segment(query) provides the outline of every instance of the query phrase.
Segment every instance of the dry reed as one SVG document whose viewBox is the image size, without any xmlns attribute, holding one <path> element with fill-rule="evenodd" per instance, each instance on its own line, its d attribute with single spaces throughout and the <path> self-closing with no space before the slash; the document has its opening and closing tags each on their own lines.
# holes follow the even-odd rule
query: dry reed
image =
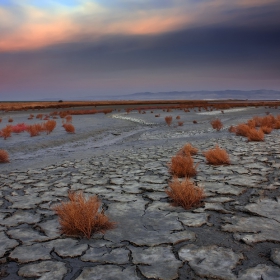
<svg viewBox="0 0 280 280">
<path fill-rule="evenodd" d="M 172 122 L 172 116 L 167 116 L 166 115 L 165 120 L 168 126 L 170 126 Z"/>
<path fill-rule="evenodd" d="M 213 120 L 211 122 L 212 128 L 218 130 L 216 131 L 220 131 L 221 130 L 223 126 L 222 122 L 218 119 Z"/>
<path fill-rule="evenodd" d="M 196 175 L 197 173 L 197 169 L 196 171 L 197 165 L 197 163 L 195 166 L 193 160 L 190 155 L 185 156 L 181 155 L 176 155 L 171 158 L 171 162 L 169 164 L 169 170 L 172 175 L 179 177 L 192 177 Z"/>
<path fill-rule="evenodd" d="M 217 144 L 216 147 L 205 152 L 204 154 L 206 158 L 208 164 L 217 165 L 225 165 L 230 164 L 229 156 L 226 151 L 227 150 L 221 149 Z"/>
<path fill-rule="evenodd" d="M 115 223 L 109 221 L 108 217 L 102 212 L 98 212 L 101 204 L 97 196 L 92 196 L 87 199 L 82 192 L 75 193 L 70 191 L 68 195 L 70 201 L 66 202 L 62 202 L 60 205 L 56 205 L 53 209 L 59 218 L 59 222 L 61 227 L 61 233 L 70 236 L 84 236 L 89 239 L 93 233 L 104 233 L 105 231 L 113 229 L 115 227 Z"/>
<path fill-rule="evenodd" d="M 166 190 L 167 195 L 170 197 L 174 206 L 181 206 L 186 209 L 189 209 L 196 206 L 200 206 L 201 205 L 201 201 L 205 196 L 203 189 L 194 185 L 189 179 L 185 179 L 181 182 L 177 179 L 179 178 L 174 178 L 169 184 L 169 189 Z"/>
</svg>

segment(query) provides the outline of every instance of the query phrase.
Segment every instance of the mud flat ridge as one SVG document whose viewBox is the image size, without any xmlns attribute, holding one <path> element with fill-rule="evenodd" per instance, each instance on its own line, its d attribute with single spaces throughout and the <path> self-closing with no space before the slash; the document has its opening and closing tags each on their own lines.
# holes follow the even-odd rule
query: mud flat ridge
<svg viewBox="0 0 280 280">
<path fill-rule="evenodd" d="M 0 240 L 1 279 L 79 279 L 165 279 L 240 279 L 244 280 L 267 279 L 280 279 L 280 148 L 280 131 L 276 130 L 265 136 L 265 142 L 247 142 L 244 138 L 235 136 L 226 130 L 218 132 L 209 129 L 210 117 L 193 112 L 181 118 L 186 124 L 182 127 L 164 125 L 164 113 L 160 120 L 145 115 L 135 114 L 131 116 L 145 122 L 104 117 L 104 130 L 98 135 L 91 135 L 87 129 L 87 137 L 76 139 L 78 134 L 66 142 L 49 145 L 30 151 L 31 147 L 20 149 L 11 142 L 0 141 L 12 151 L 10 164 L 1 164 Z M 93 235 L 91 239 L 70 238 L 59 233 L 58 219 L 52 210 L 52 206 L 67 199 L 68 190 L 81 190 L 87 195 L 98 194 L 106 215 L 118 224 L 116 228 L 103 234 Z M 180 207 L 171 206 L 165 191 L 171 178 L 168 172 L 167 164 L 172 156 L 188 141 L 200 151 L 194 158 L 198 166 L 198 174 L 193 180 L 205 189 L 206 197 L 202 206 L 187 211 Z M 216 144 L 228 151 L 232 165 L 214 167 L 206 164 L 203 152 Z M 251 108 L 244 112 L 229 112 L 219 116 L 226 126 L 238 123 L 254 115 L 264 115 L 265 109 Z M 39 164 L 38 155 L 46 156 L 46 160 Z M 198 121 L 197 126 L 191 123 L 195 117 Z M 181 112 L 172 112 L 174 118 Z M 19 156 L 17 163 L 11 163 Z M 38 142 L 47 140 L 38 138 Z"/>
</svg>

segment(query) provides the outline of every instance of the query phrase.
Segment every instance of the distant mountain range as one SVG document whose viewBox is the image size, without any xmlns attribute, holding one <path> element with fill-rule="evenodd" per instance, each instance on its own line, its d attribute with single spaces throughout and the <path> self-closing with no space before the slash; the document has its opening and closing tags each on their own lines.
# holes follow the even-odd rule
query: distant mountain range
<svg viewBox="0 0 280 280">
<path fill-rule="evenodd" d="M 187 99 L 185 100 L 219 99 L 224 99 L 261 100 L 280 100 L 280 91 L 268 90 L 253 90 L 249 91 L 233 90 L 226 90 L 224 91 L 183 91 L 161 92 L 154 93 L 150 92 L 144 92 L 125 95 L 97 96 L 91 96 L 85 97 L 85 100 L 182 100 Z"/>
<path fill-rule="evenodd" d="M 200 100 L 215 99 L 219 100 L 223 99 L 254 100 L 280 100 L 280 91 L 268 90 L 253 90 L 249 91 L 235 90 L 226 90 L 222 91 L 182 91 L 162 92 L 158 92 L 154 93 L 150 92 L 145 92 L 123 95 L 117 95 L 87 96 L 76 98 L 70 100 L 101 100 L 99 101 L 106 100 Z M 41 101 L 48 101 L 52 100 L 57 101 L 60 99 L 64 100 L 69 100 L 61 98 L 57 99 L 52 99 L 44 99 Z"/>
</svg>

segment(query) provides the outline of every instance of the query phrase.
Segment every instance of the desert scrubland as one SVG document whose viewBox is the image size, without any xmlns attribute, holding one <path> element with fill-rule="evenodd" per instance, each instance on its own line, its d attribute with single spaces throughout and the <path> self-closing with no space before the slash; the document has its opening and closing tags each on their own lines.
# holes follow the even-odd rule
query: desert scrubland
<svg viewBox="0 0 280 280">
<path fill-rule="evenodd" d="M 280 156 L 280 102 L 234 101 L 181 101 L 113 102 L 64 102 L 0 103 L 0 187 L 0 245 L 1 279 L 118 279 L 280 279 L 280 182 L 279 178 Z"/>
</svg>

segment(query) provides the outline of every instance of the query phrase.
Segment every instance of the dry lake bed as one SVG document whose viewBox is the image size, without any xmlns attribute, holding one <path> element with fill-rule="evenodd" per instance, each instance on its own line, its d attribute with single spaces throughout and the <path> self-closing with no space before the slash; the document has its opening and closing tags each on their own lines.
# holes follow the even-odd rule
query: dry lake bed
<svg viewBox="0 0 280 280">
<path fill-rule="evenodd" d="M 243 123 L 254 116 L 264 116 L 267 111 L 274 115 L 280 114 L 280 109 L 252 108 L 248 107 L 241 110 L 229 110 L 209 112 L 193 110 L 187 113 L 181 110 L 166 112 L 159 110 L 147 110 L 145 115 L 134 111 L 129 113 L 115 111 L 109 114 L 74 115 L 72 122 L 76 130 L 75 135 L 64 132 L 61 119 L 57 119 L 57 126 L 51 134 L 32 137 L 26 132 L 7 139 L 0 138 L 0 148 L 9 151 L 10 163 L 0 165 L 0 247 L 1 279 L 11 280 L 24 279 L 78 279 L 111 280 L 156 279 L 224 279 L 261 280 L 280 279 L 280 130 L 274 130 L 265 137 L 265 142 L 249 142 L 243 137 L 236 136 L 228 132 L 228 126 Z M 53 205 L 65 201 L 69 190 L 76 191 L 81 190 L 87 195 L 99 195 L 106 215 L 118 224 L 116 228 L 105 233 L 93 235 L 91 239 L 68 237 L 60 234 L 58 220 L 52 209 Z M 194 158 L 195 163 L 199 163 L 197 176 L 193 180 L 205 190 L 206 196 L 203 206 L 189 210 L 172 206 L 165 192 L 171 178 L 167 164 L 185 143 L 190 143 L 200 150 Z M 232 165 L 214 167 L 206 164 L 203 152 L 217 145 L 227 150 Z M 28 124 L 40 122 L 36 119 L 26 120 L 32 111 L 1 113 L 0 130 L 8 123 L 8 117 L 14 118 L 13 124 L 24 122 Z M 211 128 L 210 121 L 217 117 L 223 122 L 224 128 L 218 132 Z M 166 124 L 164 118 L 170 115 L 174 117 L 170 128 Z M 180 116 L 183 126 L 177 126 L 176 116 Z M 41 109 L 40 113 L 51 113 Z"/>
</svg>

